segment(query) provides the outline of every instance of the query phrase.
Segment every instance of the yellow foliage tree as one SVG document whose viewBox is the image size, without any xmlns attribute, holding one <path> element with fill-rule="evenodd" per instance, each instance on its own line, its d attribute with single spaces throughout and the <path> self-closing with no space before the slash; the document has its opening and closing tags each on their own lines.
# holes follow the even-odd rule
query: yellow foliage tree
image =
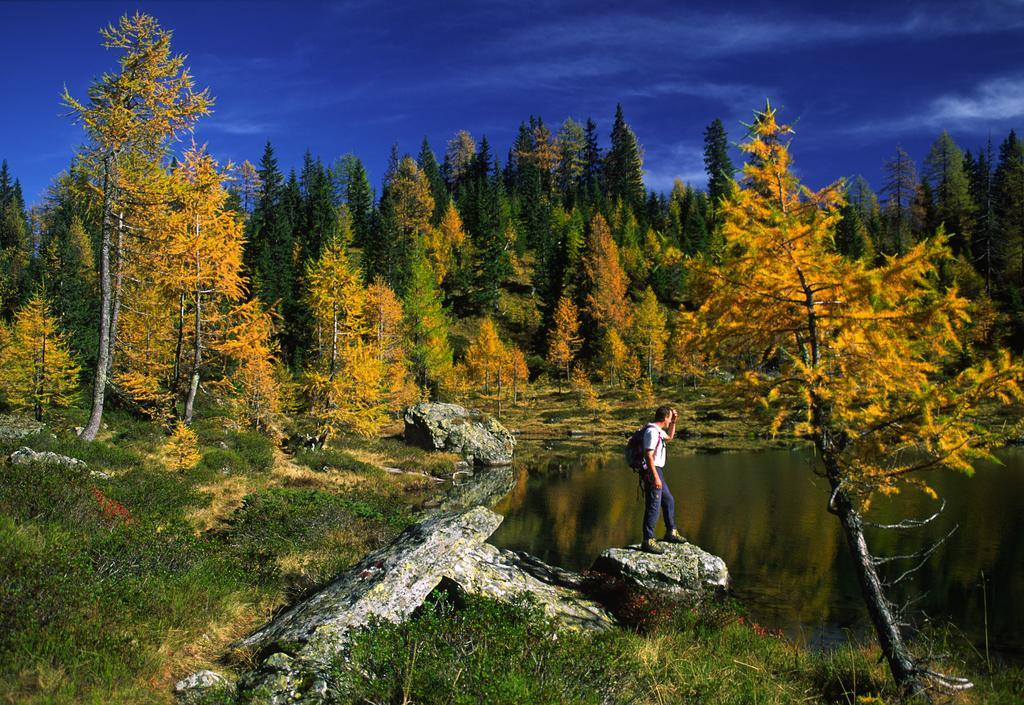
<svg viewBox="0 0 1024 705">
<path fill-rule="evenodd" d="M 227 204 L 229 194 L 223 186 L 224 177 L 219 170 L 217 162 L 201 147 L 194 145 L 185 152 L 173 179 L 173 189 L 177 206 L 169 213 L 167 238 L 163 244 L 162 255 L 168 264 L 162 278 L 166 287 L 177 294 L 176 298 L 186 305 L 178 309 L 180 315 L 187 311 L 191 319 L 188 340 L 191 347 L 188 364 L 188 383 L 185 388 L 183 418 L 186 424 L 191 423 L 203 365 L 203 351 L 207 346 L 204 336 L 208 329 L 215 327 L 222 321 L 223 306 L 239 301 L 245 293 L 246 280 L 242 275 L 243 228 Z M 184 318 L 179 318 L 177 350 L 181 351 L 186 335 Z"/>
<path fill-rule="evenodd" d="M 569 382 L 570 367 L 579 350 L 583 339 L 579 336 L 580 323 L 577 309 L 570 297 L 562 296 L 557 303 L 552 322 L 552 326 L 548 333 L 548 361 L 553 365 L 562 369 L 565 375 L 565 380 Z"/>
<path fill-rule="evenodd" d="M 398 169 L 389 186 L 389 192 L 393 206 L 397 225 L 405 236 L 405 241 L 410 242 L 431 230 L 430 218 L 436 205 L 430 189 L 430 183 L 427 177 L 419 168 L 411 157 L 406 156 L 401 160 Z"/>
<path fill-rule="evenodd" d="M 402 322 L 404 313 L 401 302 L 393 291 L 382 278 L 378 277 L 366 290 L 366 322 L 376 346 L 379 359 L 392 362 L 404 358 Z"/>
<path fill-rule="evenodd" d="M 257 297 L 234 307 L 227 319 L 231 322 L 224 334 L 216 341 L 216 352 L 233 363 L 224 378 L 217 385 L 225 390 L 227 398 L 237 417 L 245 419 L 250 426 L 261 431 L 272 428 L 282 409 L 280 374 L 278 366 L 278 351 L 273 320 Z"/>
<path fill-rule="evenodd" d="M 196 91 L 191 73 L 184 67 L 185 56 L 171 54 L 171 33 L 161 27 L 152 16 L 138 13 L 122 16 L 117 23 L 100 30 L 104 47 L 121 51 L 118 73 L 105 73 L 90 86 L 88 102 L 77 101 L 66 88 L 61 98 L 76 120 L 82 124 L 91 141 L 79 156 L 101 203 L 99 257 L 100 308 L 98 360 L 96 364 L 91 415 L 81 434 L 82 439 L 93 440 L 100 428 L 105 394 L 118 327 L 118 312 L 120 307 L 124 237 L 135 199 L 129 192 L 138 190 L 140 175 L 157 171 L 176 135 L 193 127 L 198 118 L 210 111 L 213 101 L 206 90 Z"/>
<path fill-rule="evenodd" d="M 667 317 L 662 309 L 652 288 L 648 286 L 637 309 L 634 318 L 633 337 L 635 346 L 641 355 L 647 378 L 653 381 L 655 372 L 660 369 L 664 362 L 666 346 L 667 330 Z"/>
<path fill-rule="evenodd" d="M 592 221 L 588 252 L 582 260 L 587 283 L 586 307 L 590 317 L 603 329 L 614 329 L 624 336 L 629 330 L 631 319 L 628 296 L 628 279 L 620 261 L 619 251 L 606 221 L 599 213 Z"/>
<path fill-rule="evenodd" d="M 600 343 L 598 360 L 604 379 L 609 383 L 614 385 L 619 383 L 621 373 L 627 363 L 629 356 L 628 348 L 619 333 L 614 329 L 607 329 L 601 339 Z"/>
<path fill-rule="evenodd" d="M 308 265 L 307 274 L 309 306 L 316 326 L 319 358 L 324 362 L 328 375 L 335 376 L 338 366 L 339 350 L 361 340 L 371 330 L 366 319 L 367 309 L 367 293 L 360 279 L 358 271 L 350 264 L 345 245 L 337 239 L 332 239 L 323 250 L 319 258 Z"/>
<path fill-rule="evenodd" d="M 166 448 L 172 469 L 181 471 L 193 468 L 199 461 L 201 457 L 198 448 L 198 438 L 194 431 L 180 419 L 175 425 L 174 429 L 167 442 Z"/>
<path fill-rule="evenodd" d="M 507 361 L 508 373 L 509 378 L 512 384 L 512 398 L 513 404 L 517 404 L 520 390 L 524 388 L 529 379 L 529 370 L 524 353 L 518 347 L 513 345 L 508 351 Z"/>
<path fill-rule="evenodd" d="M 590 376 L 586 370 L 582 366 L 578 366 L 572 370 L 571 379 L 571 385 L 577 397 L 577 405 L 584 408 L 595 409 L 599 407 L 599 396 L 591 381 Z"/>
<path fill-rule="evenodd" d="M 378 358 L 372 346 L 358 342 L 341 349 L 340 372 L 332 378 L 329 374 L 317 371 L 307 372 L 305 388 L 310 399 L 311 414 L 316 420 L 318 427 L 318 440 L 321 445 L 343 430 L 365 437 L 370 437 L 377 433 L 387 418 L 388 366 Z"/>
<path fill-rule="evenodd" d="M 439 285 L 451 274 L 455 265 L 457 255 L 467 241 L 461 217 L 453 202 L 449 201 L 438 227 L 428 229 L 424 235 L 424 247 L 428 261 L 433 269 Z"/>
<path fill-rule="evenodd" d="M 778 123 L 770 105 L 757 114 L 743 149 L 750 156 L 741 185 L 722 204 L 726 245 L 722 263 L 698 266 L 709 292 L 698 313 L 706 326 L 703 350 L 717 360 L 740 369 L 738 393 L 771 412 L 773 430 L 789 419 L 798 433 L 812 440 L 817 450 L 818 470 L 829 485 L 828 509 L 838 517 L 852 555 L 860 586 L 883 651 L 897 684 L 907 692 L 918 692 L 927 682 L 962 688 L 965 683 L 936 673 L 910 653 L 898 625 L 898 617 L 885 595 L 879 560 L 870 554 L 863 530 L 863 515 L 876 493 L 892 494 L 909 485 L 932 493 L 921 476 L 924 471 L 947 467 L 971 474 L 973 459 L 988 457 L 993 434 L 979 426 L 971 412 L 982 400 L 1021 401 L 1024 369 L 1005 355 L 949 375 L 946 370 L 960 358 L 959 334 L 967 322 L 967 301 L 954 289 L 936 289 L 938 264 L 950 257 L 942 233 L 873 268 L 838 254 L 832 240 L 842 201 L 840 183 L 816 192 L 800 185 L 792 173 L 787 139 L 792 129 Z M 778 372 L 761 373 L 769 359 Z"/>
<path fill-rule="evenodd" d="M 666 353 L 666 364 L 668 371 L 672 374 L 691 378 L 696 386 L 696 382 L 704 373 L 708 363 L 706 354 L 701 348 L 700 342 L 706 335 L 700 317 L 682 308 L 672 317 L 668 345 Z"/>
<path fill-rule="evenodd" d="M 466 354 L 466 363 L 471 374 L 478 383 L 482 383 L 484 395 L 489 393 L 491 382 L 497 380 L 504 364 L 507 353 L 504 345 L 500 339 L 492 320 L 488 317 L 481 321 L 477 337 L 470 345 Z"/>
<path fill-rule="evenodd" d="M 16 409 L 31 409 L 37 420 L 42 420 L 45 407 L 64 407 L 69 406 L 77 396 L 79 368 L 72 356 L 64 335 L 57 327 L 56 319 L 50 314 L 45 297 L 41 292 L 36 292 L 17 313 L 11 331 L 4 330 L 5 345 L 0 346 L 0 384 L 9 404 Z"/>
</svg>

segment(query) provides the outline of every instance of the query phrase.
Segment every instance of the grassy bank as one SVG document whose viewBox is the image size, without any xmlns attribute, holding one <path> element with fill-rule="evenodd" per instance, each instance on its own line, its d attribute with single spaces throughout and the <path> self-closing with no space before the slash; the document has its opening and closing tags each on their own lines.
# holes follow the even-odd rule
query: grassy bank
<svg viewBox="0 0 1024 705">
<path fill-rule="evenodd" d="M 413 620 L 401 625 L 381 624 L 365 629 L 356 636 L 348 658 L 338 660 L 330 671 L 330 702 L 517 705 L 561 703 L 689 703 L 744 704 L 834 703 L 838 705 L 879 704 L 898 701 L 876 647 L 849 645 L 827 652 L 808 652 L 750 622 L 733 604 L 709 604 L 694 608 L 675 608 L 635 594 L 626 598 L 633 627 L 597 634 L 559 631 L 537 607 L 527 602 L 511 605 L 480 598 L 461 598 L 440 594 L 427 603 Z M 1017 704 L 1024 693 L 1024 674 L 1018 668 L 981 676 L 974 691 L 948 699 L 938 696 L 937 702 Z M 968 656 L 951 659 L 948 665 L 961 671 L 984 672 L 980 662 Z M 235 702 L 225 693 L 212 693 L 208 704 Z"/>
<path fill-rule="evenodd" d="M 164 434 L 156 425 L 111 413 L 102 439 L 92 444 L 77 441 L 70 428 L 81 421 L 73 413 L 52 423 L 46 432 L 0 448 L 4 458 L 20 444 L 84 459 L 89 469 L 3 463 L 0 467 L 0 621 L 0 703 L 169 702 L 173 680 L 199 667 L 214 667 L 229 643 L 269 619 L 277 608 L 294 600 L 398 534 L 413 519 L 415 508 L 437 490 L 434 482 L 417 475 L 387 473 L 383 465 L 415 467 L 426 459 L 396 442 L 379 441 L 369 455 L 339 448 L 287 457 L 264 436 L 236 430 L 223 418 L 211 416 L 197 423 L 203 460 L 184 473 L 168 469 L 163 457 Z M 109 478 L 94 477 L 91 471 L 103 471 Z"/>
<path fill-rule="evenodd" d="M 454 457 L 411 449 L 395 438 L 341 439 L 325 450 L 287 453 L 265 437 L 242 430 L 209 408 L 196 424 L 202 458 L 194 468 L 180 472 L 168 468 L 164 429 L 116 410 L 108 414 L 100 441 L 82 444 L 72 433 L 85 414 L 75 410 L 51 420 L 46 431 L 17 443 L 0 444 L 4 459 L 20 444 L 81 458 L 87 469 L 0 464 L 0 703 L 169 703 L 174 680 L 202 667 L 229 672 L 228 645 L 395 535 L 413 521 L 418 507 L 445 488 L 430 477 L 450 474 Z M 358 635 L 351 663 L 337 663 L 336 684 L 344 702 L 400 702 L 861 703 L 893 700 L 887 673 L 874 648 L 849 646 L 828 653 L 811 653 L 763 631 L 730 606 L 682 612 L 634 594 L 622 607 L 636 627 L 601 635 L 558 634 L 535 608 L 473 599 L 455 606 L 442 596 L 405 626 L 380 625 Z M 649 401 L 627 392 L 610 392 L 592 406 L 555 387 L 534 387 L 520 404 L 503 407 L 503 422 L 522 433 L 522 454 L 538 453 L 551 444 L 619 448 L 622 435 L 649 413 Z M 723 408 L 707 390 L 686 388 L 664 393 L 682 409 L 683 427 L 694 431 L 694 449 L 723 450 L 764 447 L 766 442 L 745 419 Z M 975 677 L 979 687 L 955 702 L 1019 703 L 1024 700 L 1024 676 L 1018 668 L 991 673 L 970 653 L 949 669 Z M 492 400 L 484 396 L 470 403 L 492 413 Z"/>
</svg>

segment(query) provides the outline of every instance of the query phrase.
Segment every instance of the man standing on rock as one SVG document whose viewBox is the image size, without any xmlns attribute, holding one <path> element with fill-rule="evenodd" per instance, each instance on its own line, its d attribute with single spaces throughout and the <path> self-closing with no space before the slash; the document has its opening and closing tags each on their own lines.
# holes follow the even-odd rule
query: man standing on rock
<svg viewBox="0 0 1024 705">
<path fill-rule="evenodd" d="M 667 406 L 661 406 L 656 410 L 654 420 L 645 427 L 643 438 L 644 466 L 641 472 L 645 498 L 645 512 L 641 550 L 653 554 L 663 554 L 664 550 L 655 543 L 654 536 L 659 510 L 663 513 L 666 530 L 664 541 L 670 543 L 684 543 L 685 539 L 679 534 L 675 527 L 675 508 L 674 499 L 665 481 L 663 471 L 666 459 L 666 442 L 674 438 L 678 413 L 675 409 Z"/>
</svg>

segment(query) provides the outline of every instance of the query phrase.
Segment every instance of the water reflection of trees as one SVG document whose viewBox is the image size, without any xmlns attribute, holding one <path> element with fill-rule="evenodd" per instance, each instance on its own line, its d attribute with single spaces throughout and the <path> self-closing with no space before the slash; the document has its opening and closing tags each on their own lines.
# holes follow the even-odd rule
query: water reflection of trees
<svg viewBox="0 0 1024 705">
<path fill-rule="evenodd" d="M 837 526 L 827 513 L 806 453 L 779 452 L 721 455 L 677 455 L 670 458 L 666 478 L 677 500 L 680 530 L 698 544 L 726 560 L 740 594 L 756 602 L 762 619 L 776 626 L 845 624 L 862 614 L 856 584 Z M 1001 644 L 1021 646 L 1024 614 L 1013 614 L 1012 597 L 1024 588 L 1024 521 L 1018 508 L 1024 487 L 1024 452 L 1011 455 L 1009 469 L 984 468 L 974 480 L 951 474 L 937 478 L 936 488 L 950 503 L 942 522 L 915 533 L 882 531 L 870 538 L 880 555 L 909 554 L 959 521 L 961 529 L 935 554 L 908 589 L 929 594 L 920 605 L 931 614 L 945 614 L 976 635 L 983 621 L 979 574 L 983 569 L 989 579 L 988 595 L 990 635 Z M 494 538 L 498 544 L 526 550 L 550 562 L 572 568 L 586 568 L 604 548 L 638 542 L 643 509 L 635 477 L 618 458 L 589 454 L 560 460 L 552 465 L 518 469 L 517 487 L 496 509 L 507 517 Z M 882 521 L 911 515 L 926 516 L 936 508 L 925 495 L 907 494 L 874 506 L 871 519 Z"/>
</svg>

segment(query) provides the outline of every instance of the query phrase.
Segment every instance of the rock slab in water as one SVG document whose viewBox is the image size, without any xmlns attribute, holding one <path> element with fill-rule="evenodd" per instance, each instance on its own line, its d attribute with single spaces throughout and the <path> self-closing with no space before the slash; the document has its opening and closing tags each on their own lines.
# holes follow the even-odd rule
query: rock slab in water
<svg viewBox="0 0 1024 705">
<path fill-rule="evenodd" d="M 421 403 L 408 408 L 404 414 L 405 429 L 404 435 L 407 442 L 432 450 L 442 450 L 460 454 L 478 465 L 506 465 L 511 464 L 516 438 L 496 420 L 476 414 L 457 404 L 445 403 Z"/>
<path fill-rule="evenodd" d="M 690 598 L 710 593 L 719 593 L 728 589 L 730 579 L 728 570 L 724 560 L 691 543 L 677 544 L 659 542 L 658 546 L 666 550 L 662 556 L 641 552 L 639 544 L 624 548 L 614 548 L 605 550 L 594 563 L 593 570 L 621 577 L 640 588 L 667 592 Z"/>
<path fill-rule="evenodd" d="M 12 464 L 19 465 L 40 464 L 55 465 L 72 468 L 87 468 L 86 463 L 82 460 L 65 456 L 49 451 L 45 451 L 37 452 L 30 448 L 26 447 L 21 447 L 9 456 L 9 460 Z"/>
</svg>

